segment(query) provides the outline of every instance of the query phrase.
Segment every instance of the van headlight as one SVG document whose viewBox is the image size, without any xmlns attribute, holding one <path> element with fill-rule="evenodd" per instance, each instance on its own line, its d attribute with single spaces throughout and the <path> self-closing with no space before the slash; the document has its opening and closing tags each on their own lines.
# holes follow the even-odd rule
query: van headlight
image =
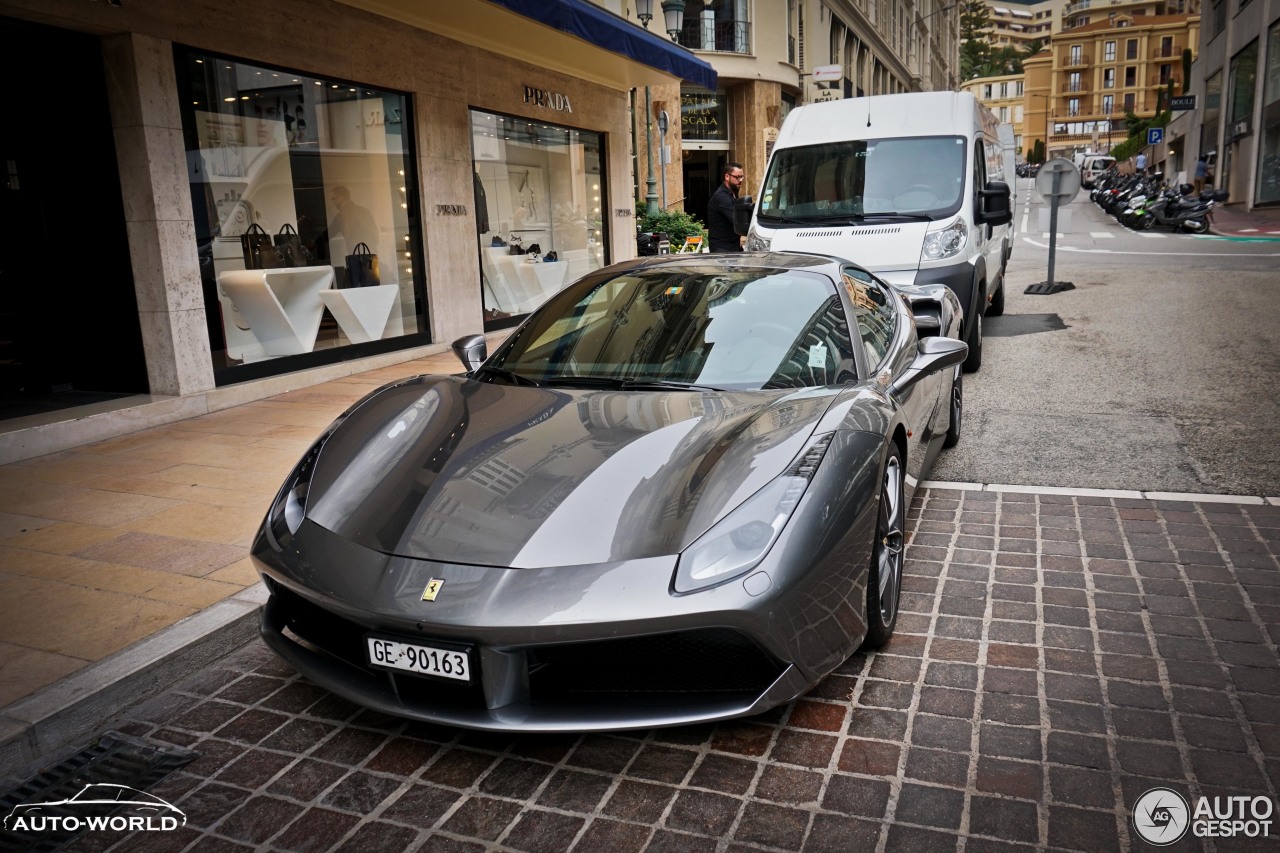
<svg viewBox="0 0 1280 853">
<path fill-rule="evenodd" d="M 752 252 L 766 252 L 770 250 L 771 244 L 771 237 L 766 237 L 759 231 L 755 225 L 751 225 L 745 243 L 745 251 Z"/>
<path fill-rule="evenodd" d="M 797 507 L 835 434 L 828 433 L 817 438 L 785 473 L 769 483 L 714 525 L 680 555 L 673 585 L 674 593 L 681 594 L 694 592 L 729 581 L 753 569 L 768 553 Z"/>
<path fill-rule="evenodd" d="M 926 232 L 920 258 L 921 261 L 934 261 L 948 258 L 958 255 L 964 248 L 967 242 L 968 230 L 967 222 L 961 216 L 939 230 Z"/>
</svg>

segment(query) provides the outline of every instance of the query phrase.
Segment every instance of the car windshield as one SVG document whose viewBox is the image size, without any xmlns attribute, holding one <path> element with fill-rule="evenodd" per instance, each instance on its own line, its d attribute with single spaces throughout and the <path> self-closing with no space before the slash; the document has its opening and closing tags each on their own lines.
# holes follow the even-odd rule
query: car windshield
<svg viewBox="0 0 1280 853">
<path fill-rule="evenodd" d="M 596 387 L 625 389 L 670 388 L 745 390 L 823 386 L 857 379 L 849 328 L 834 282 L 822 274 L 797 270 L 726 268 L 709 263 L 633 270 L 609 279 L 588 279 L 557 294 L 531 318 L 476 376 L 493 375 L 494 380 L 565 387 Z"/>
<path fill-rule="evenodd" d="M 867 216 L 881 220 L 900 213 L 905 218 L 939 219 L 960 209 L 966 171 L 965 139 L 947 136 L 851 140 L 775 150 L 761 195 L 759 218 L 766 224 L 786 222 L 812 223 L 850 221 Z"/>
</svg>

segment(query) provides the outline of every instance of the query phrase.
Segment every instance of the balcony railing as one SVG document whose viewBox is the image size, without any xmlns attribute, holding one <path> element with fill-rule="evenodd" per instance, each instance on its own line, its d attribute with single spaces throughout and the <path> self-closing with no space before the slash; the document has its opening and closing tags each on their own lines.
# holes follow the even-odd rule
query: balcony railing
<svg viewBox="0 0 1280 853">
<path fill-rule="evenodd" d="M 677 40 L 680 45 L 692 50 L 751 53 L 751 25 L 749 21 L 730 20 L 726 21 L 709 21 L 694 17 L 687 17 Z"/>
<path fill-rule="evenodd" d="M 1152 58 L 1174 58 L 1181 57 L 1183 49 L 1180 45 L 1176 44 L 1168 47 L 1158 46 L 1153 49 L 1151 54 Z"/>
<path fill-rule="evenodd" d="M 1087 90 L 1085 85 L 1081 82 L 1069 82 L 1062 85 L 1061 91 L 1065 93 L 1079 93 Z"/>
<path fill-rule="evenodd" d="M 1064 62 L 1064 67 L 1073 67 L 1086 66 L 1091 64 L 1091 54 L 1087 53 L 1082 53 L 1078 55 L 1068 56 Z"/>
</svg>

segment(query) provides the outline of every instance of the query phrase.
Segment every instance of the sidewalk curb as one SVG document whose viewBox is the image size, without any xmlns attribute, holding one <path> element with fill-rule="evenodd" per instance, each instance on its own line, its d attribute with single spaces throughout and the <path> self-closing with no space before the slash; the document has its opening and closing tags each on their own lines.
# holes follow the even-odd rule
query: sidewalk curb
<svg viewBox="0 0 1280 853">
<path fill-rule="evenodd" d="M 117 653 L 0 710 L 0 767 L 6 776 L 21 775 L 78 743 L 122 712 L 168 689 L 172 684 L 251 641 L 258 634 L 259 612 L 268 595 L 260 582 Z"/>
</svg>

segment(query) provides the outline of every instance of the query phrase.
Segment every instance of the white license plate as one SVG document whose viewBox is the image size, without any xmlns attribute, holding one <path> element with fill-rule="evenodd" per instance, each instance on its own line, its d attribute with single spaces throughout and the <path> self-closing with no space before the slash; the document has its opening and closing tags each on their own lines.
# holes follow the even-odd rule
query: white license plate
<svg viewBox="0 0 1280 853">
<path fill-rule="evenodd" d="M 418 674 L 432 675 L 462 681 L 470 681 L 469 660 L 466 652 L 372 637 L 367 637 L 367 644 L 370 663 L 376 666 L 386 667 Z"/>
</svg>

